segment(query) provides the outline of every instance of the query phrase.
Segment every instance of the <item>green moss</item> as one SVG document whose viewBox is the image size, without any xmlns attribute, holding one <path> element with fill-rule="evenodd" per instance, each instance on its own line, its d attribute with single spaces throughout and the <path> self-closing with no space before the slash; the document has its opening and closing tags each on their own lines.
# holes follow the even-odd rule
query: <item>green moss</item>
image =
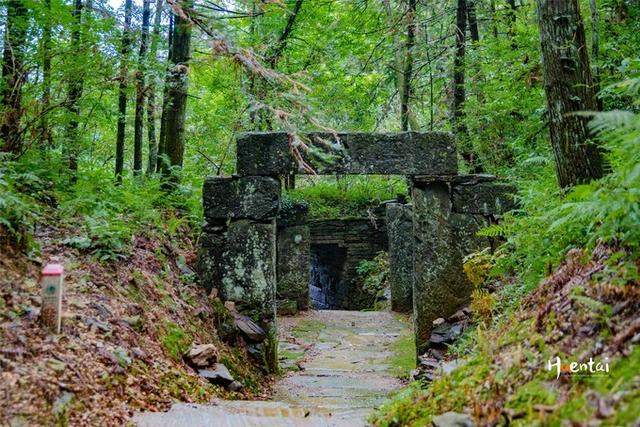
<svg viewBox="0 0 640 427">
<path fill-rule="evenodd" d="M 161 342 L 164 348 L 170 357 L 177 361 L 181 360 L 182 356 L 189 348 L 193 340 L 192 336 L 179 326 L 172 322 L 166 322 L 161 332 Z"/>
<path fill-rule="evenodd" d="M 292 331 L 292 336 L 296 338 L 302 339 L 306 341 L 313 341 L 317 340 L 321 331 L 326 328 L 326 324 L 320 321 L 316 320 L 302 320 Z"/>
<path fill-rule="evenodd" d="M 412 332 L 401 335 L 398 340 L 394 342 L 392 346 L 393 354 L 389 360 L 389 364 L 391 365 L 393 374 L 401 378 L 409 378 L 411 372 L 416 366 L 416 354 L 415 339 L 413 333 Z"/>
</svg>

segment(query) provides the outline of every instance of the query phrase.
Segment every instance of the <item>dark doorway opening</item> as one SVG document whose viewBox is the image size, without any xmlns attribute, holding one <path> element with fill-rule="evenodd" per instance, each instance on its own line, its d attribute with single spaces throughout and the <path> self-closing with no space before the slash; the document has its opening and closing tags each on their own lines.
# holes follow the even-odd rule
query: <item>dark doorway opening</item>
<svg viewBox="0 0 640 427">
<path fill-rule="evenodd" d="M 318 244 L 310 246 L 311 264 L 310 295 L 312 307 L 316 309 L 333 309 L 338 308 L 338 299 L 347 253 L 346 249 L 336 244 Z"/>
</svg>

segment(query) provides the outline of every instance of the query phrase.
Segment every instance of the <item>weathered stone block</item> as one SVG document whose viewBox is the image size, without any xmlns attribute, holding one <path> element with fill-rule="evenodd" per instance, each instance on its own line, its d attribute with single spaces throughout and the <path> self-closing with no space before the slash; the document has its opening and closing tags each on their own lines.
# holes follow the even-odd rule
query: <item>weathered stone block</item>
<svg viewBox="0 0 640 427">
<path fill-rule="evenodd" d="M 298 310 L 307 310 L 309 306 L 309 285 L 311 265 L 310 264 L 310 235 L 308 226 L 295 226 L 283 228 L 278 231 L 277 250 L 277 300 L 290 300 L 296 302 Z"/>
<path fill-rule="evenodd" d="M 451 223 L 451 202 L 448 184 L 444 182 L 434 182 L 427 184 L 412 185 L 412 194 L 414 206 L 413 219 L 415 240 L 414 257 L 414 271 L 413 294 L 416 343 L 418 354 L 423 354 L 427 349 L 434 319 L 451 315 L 470 299 L 471 287 L 463 271 L 461 253 L 455 240 L 456 236 Z"/>
<path fill-rule="evenodd" d="M 203 233 L 200 238 L 199 244 L 198 255 L 197 271 L 200 283 L 207 291 L 211 291 L 212 288 L 220 286 L 221 278 L 220 266 L 222 261 L 222 253 L 224 249 L 226 240 L 222 230 L 218 233 Z"/>
<path fill-rule="evenodd" d="M 389 250 L 389 279 L 391 298 L 391 307 L 393 311 L 409 313 L 413 308 L 412 296 L 413 292 L 413 255 L 414 247 L 413 224 L 413 210 L 412 205 L 405 205 L 397 203 L 388 203 L 386 207 L 386 216 Z"/>
<path fill-rule="evenodd" d="M 233 301 L 239 312 L 247 314 L 260 321 L 263 327 L 275 321 L 276 261 L 276 236 L 275 221 L 268 223 L 258 223 L 247 220 L 238 220 L 230 223 L 226 235 L 226 245 L 222 254 L 222 260 L 220 268 L 221 280 L 221 296 L 224 301 Z"/>
<path fill-rule="evenodd" d="M 476 179 L 472 176 L 467 179 L 452 183 L 452 190 L 453 210 L 458 213 L 468 214 L 499 215 L 516 208 L 516 204 L 514 199 L 517 189 L 512 185 L 501 182 Z"/>
<path fill-rule="evenodd" d="M 477 236 L 476 233 L 483 228 L 489 225 L 489 221 L 481 215 L 459 214 L 451 213 L 451 222 L 455 236 L 455 240 L 463 256 L 465 256 L 491 246 L 491 242 L 489 238 L 485 237 Z"/>
<path fill-rule="evenodd" d="M 314 150 L 304 154 L 305 159 L 317 174 L 384 174 L 407 175 L 433 174 L 452 175 L 457 173 L 457 160 L 455 139 L 452 134 L 443 132 L 405 132 L 401 133 L 337 133 L 342 148 L 338 151 L 328 149 L 326 142 L 336 143 L 335 136 L 329 133 L 310 133 L 306 135 L 313 144 Z M 298 166 L 290 152 L 289 143 L 289 134 L 282 132 L 273 133 L 247 133 L 239 135 L 237 139 L 237 174 L 242 175 L 260 175 L 283 176 L 293 173 L 307 173 L 299 170 Z"/>
<path fill-rule="evenodd" d="M 282 200 L 281 203 L 280 210 L 276 219 L 277 225 L 279 228 L 306 224 L 309 207 L 306 202 L 293 202 L 289 200 Z"/>
<path fill-rule="evenodd" d="M 280 181 L 271 177 L 259 176 L 245 176 L 243 177 L 210 177 L 205 180 L 203 188 L 203 197 L 204 215 L 207 221 L 222 221 L 230 219 L 253 219 L 260 220 L 273 218 L 278 214 L 280 197 Z"/>
</svg>

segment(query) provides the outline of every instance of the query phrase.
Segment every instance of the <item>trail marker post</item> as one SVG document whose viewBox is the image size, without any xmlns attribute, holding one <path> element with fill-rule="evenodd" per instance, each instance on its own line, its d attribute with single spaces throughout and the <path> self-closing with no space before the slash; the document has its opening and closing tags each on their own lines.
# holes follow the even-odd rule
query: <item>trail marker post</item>
<svg viewBox="0 0 640 427">
<path fill-rule="evenodd" d="M 41 315 L 41 320 L 44 327 L 56 334 L 61 333 L 61 320 L 62 308 L 64 268 L 61 264 L 47 264 L 42 272 L 41 281 L 42 300 Z"/>
</svg>

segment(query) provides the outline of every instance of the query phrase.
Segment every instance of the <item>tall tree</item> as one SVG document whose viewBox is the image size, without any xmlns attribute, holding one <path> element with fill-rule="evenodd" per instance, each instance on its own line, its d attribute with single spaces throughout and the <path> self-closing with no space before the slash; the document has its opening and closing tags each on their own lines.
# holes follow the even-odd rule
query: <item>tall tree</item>
<svg viewBox="0 0 640 427">
<path fill-rule="evenodd" d="M 127 88 L 127 80 L 128 64 L 131 40 L 130 28 L 131 24 L 132 0 L 125 0 L 124 22 L 120 53 L 119 89 L 118 108 L 117 133 L 116 140 L 115 174 L 117 182 L 121 183 L 124 163 L 125 134 L 126 126 Z"/>
<path fill-rule="evenodd" d="M 403 74 L 403 84 L 400 95 L 401 125 L 401 130 L 405 131 L 409 130 L 411 110 L 412 85 L 413 71 L 413 51 L 415 43 L 416 31 L 416 14 L 417 0 L 408 0 L 408 6 L 406 15 L 407 25 L 407 31 L 405 51 L 405 56 Z"/>
<path fill-rule="evenodd" d="M 80 109 L 79 103 L 83 90 L 83 76 L 75 74 L 80 68 L 75 66 L 72 73 L 69 77 L 69 81 L 67 101 L 67 109 L 70 115 L 70 118 L 66 126 L 66 138 L 67 140 L 65 145 L 68 159 L 68 164 L 73 182 L 77 177 L 79 148 L 79 137 L 78 132 Z M 74 25 L 71 36 L 71 44 L 74 48 L 74 52 L 82 52 L 82 13 L 83 5 L 82 0 L 75 0 L 73 11 Z"/>
<path fill-rule="evenodd" d="M 22 133 L 20 128 L 23 114 L 22 99 L 22 91 L 27 78 L 24 60 L 28 20 L 28 12 L 23 0 L 8 0 L 6 5 L 5 37 L 4 42 L 2 72 L 2 87 L 0 88 L 2 100 L 2 122 L 0 126 L 0 138 L 3 144 L 1 150 L 18 155 L 22 150 Z"/>
<path fill-rule="evenodd" d="M 600 56 L 600 38 L 599 23 L 600 21 L 598 8 L 596 0 L 590 0 L 589 2 L 590 6 L 591 18 L 592 53 L 594 86 L 597 93 L 600 89 L 600 69 L 598 63 Z M 603 107 L 602 99 L 597 96 L 598 108 L 601 111 Z"/>
<path fill-rule="evenodd" d="M 172 38 L 171 59 L 172 67 L 167 77 L 169 82 L 168 89 L 168 101 L 166 119 L 166 152 L 169 162 L 163 169 L 165 176 L 172 175 L 172 168 L 181 168 L 183 164 L 186 109 L 188 90 L 188 77 L 190 53 L 191 34 L 192 30 L 190 22 L 183 14 L 175 15 L 175 21 Z M 183 9 L 188 9 L 192 7 L 192 0 L 185 0 L 178 5 Z M 172 180 L 178 179 L 176 176 L 172 176 Z"/>
<path fill-rule="evenodd" d="M 467 0 L 467 15 L 471 40 L 474 42 L 479 42 L 480 38 L 476 10 L 476 0 Z"/>
<path fill-rule="evenodd" d="M 156 95 L 157 77 L 154 72 L 149 79 L 147 105 L 148 146 L 148 156 L 147 175 L 151 175 L 156 171 L 158 147 L 156 136 Z M 161 32 L 161 22 L 163 10 L 163 0 L 156 0 L 153 30 L 149 55 L 150 64 L 156 64 Z"/>
<path fill-rule="evenodd" d="M 143 145 L 144 115 L 146 95 L 145 93 L 146 89 L 147 57 L 150 17 L 150 6 L 151 0 L 143 0 L 143 9 L 140 44 L 138 64 L 138 69 L 136 73 L 136 99 L 134 125 L 134 160 L 133 169 L 134 175 L 140 175 L 142 172 L 142 147 Z"/>
<path fill-rule="evenodd" d="M 42 145 L 51 146 L 53 141 L 52 133 L 48 121 L 48 111 L 51 101 L 51 55 L 52 33 L 52 17 L 51 0 L 45 0 L 45 12 L 42 37 L 42 56 L 43 66 L 42 70 L 43 82 L 42 80 L 43 91 L 41 101 L 42 105 L 40 123 L 40 138 Z"/>
<path fill-rule="evenodd" d="M 168 33 L 168 49 L 167 62 L 163 92 L 162 107 L 158 145 L 157 164 L 157 171 L 163 171 L 168 164 L 168 160 L 166 156 L 166 131 L 167 115 L 169 103 L 169 87 L 170 83 L 169 74 L 172 65 L 171 58 L 173 42 L 174 27 L 175 19 L 173 14 L 170 14 Z"/>
<path fill-rule="evenodd" d="M 601 150 L 590 138 L 588 126 L 589 118 L 575 113 L 582 111 L 597 111 L 596 96 L 589 61 L 584 28 L 579 8 L 578 0 L 537 0 L 545 87 L 550 125 L 550 136 L 555 159 L 557 176 L 561 187 L 567 187 L 601 177 L 603 173 L 603 162 Z"/>
<path fill-rule="evenodd" d="M 455 36 L 455 51 L 454 56 L 453 79 L 452 119 L 455 132 L 460 136 L 466 135 L 467 130 L 464 121 L 464 105 L 466 96 L 465 87 L 465 68 L 464 66 L 466 50 L 466 23 L 467 9 L 465 0 L 457 0 Z"/>
</svg>

